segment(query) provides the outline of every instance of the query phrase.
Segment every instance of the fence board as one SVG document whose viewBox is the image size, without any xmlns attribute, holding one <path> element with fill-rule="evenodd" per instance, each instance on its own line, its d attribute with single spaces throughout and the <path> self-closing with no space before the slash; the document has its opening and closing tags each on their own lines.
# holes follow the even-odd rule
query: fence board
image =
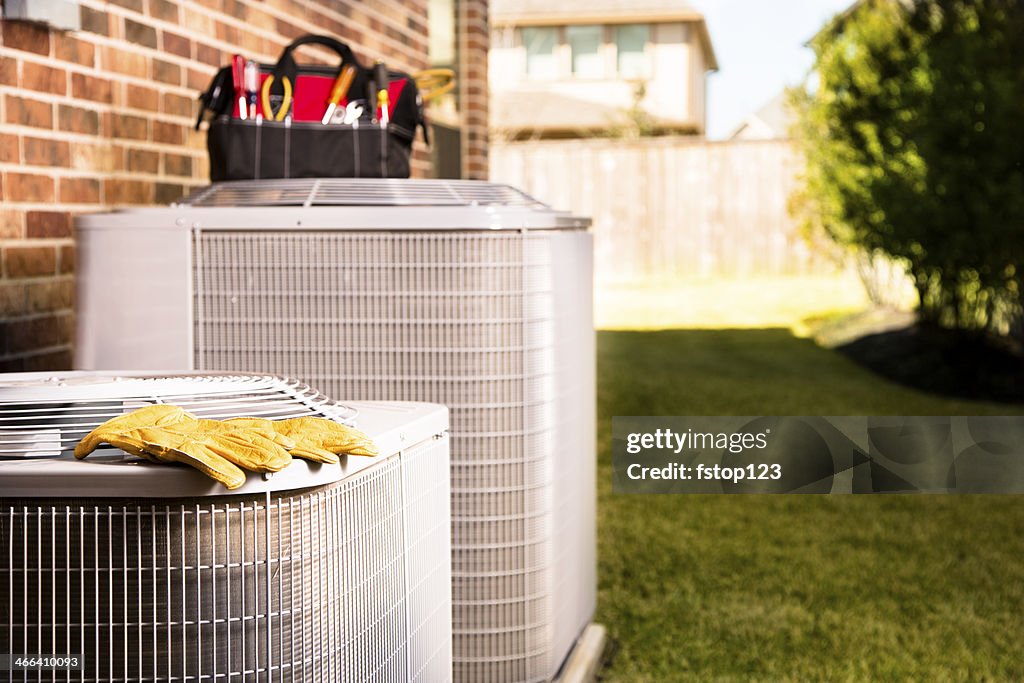
<svg viewBox="0 0 1024 683">
<path fill-rule="evenodd" d="M 801 237 L 787 210 L 787 200 L 795 185 L 799 166 L 797 153 L 789 141 L 742 141 L 712 142 L 683 138 L 650 138 L 635 140 L 580 140 L 492 143 L 490 150 L 491 179 L 515 185 L 554 207 L 590 216 L 594 222 L 597 277 L 600 283 L 670 281 L 688 277 L 740 277 L 824 274 L 837 270 L 833 260 L 813 252 Z"/>
</svg>

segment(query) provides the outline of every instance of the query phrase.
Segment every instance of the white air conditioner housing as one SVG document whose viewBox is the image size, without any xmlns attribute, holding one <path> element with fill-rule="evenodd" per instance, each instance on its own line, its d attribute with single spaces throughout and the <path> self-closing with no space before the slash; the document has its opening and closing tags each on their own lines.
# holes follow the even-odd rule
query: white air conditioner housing
<svg viewBox="0 0 1024 683">
<path fill-rule="evenodd" d="M 269 372 L 301 377 L 330 395 L 443 403 L 451 409 L 454 672 L 456 681 L 544 681 L 555 675 L 595 608 L 595 354 L 592 321 L 592 246 L 588 220 L 558 212 L 507 186 L 469 181 L 334 179 L 224 183 L 212 185 L 175 206 L 84 216 L 79 219 L 77 368 L 100 369 L 123 366 Z"/>
<path fill-rule="evenodd" d="M 80 656 L 79 669 L 18 673 L 13 680 L 100 681 L 372 681 L 432 683 L 451 679 L 449 466 L 446 409 L 431 404 L 370 402 L 336 404 L 301 383 L 265 376 L 67 373 L 57 376 L 34 374 L 0 376 L 0 654 Z M 339 465 L 320 465 L 298 460 L 270 477 L 250 473 L 243 487 L 230 491 L 188 466 L 151 464 L 107 446 L 79 462 L 70 452 L 83 435 L 110 417 L 157 402 L 179 405 L 201 417 L 220 418 L 251 415 L 275 418 L 315 415 L 356 424 L 374 439 L 382 455 L 376 458 L 344 457 Z"/>
</svg>

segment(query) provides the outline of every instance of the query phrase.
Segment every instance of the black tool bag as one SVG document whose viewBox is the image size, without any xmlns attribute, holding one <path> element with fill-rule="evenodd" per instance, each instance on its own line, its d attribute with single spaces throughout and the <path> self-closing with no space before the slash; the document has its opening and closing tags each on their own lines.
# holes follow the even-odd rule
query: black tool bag
<svg viewBox="0 0 1024 683">
<path fill-rule="evenodd" d="M 316 177 L 384 177 L 405 178 L 410 175 L 410 154 L 417 127 L 424 127 L 424 140 L 427 135 L 421 99 L 413 78 L 406 73 L 362 66 L 348 46 L 327 36 L 308 35 L 295 40 L 284 51 L 276 65 L 252 64 L 253 72 L 258 67 L 259 90 L 255 93 L 238 86 L 231 64 L 221 69 L 200 99 L 202 105 L 196 127 L 197 131 L 207 111 L 212 113 L 207 139 L 211 181 Z M 297 65 L 292 54 L 296 48 L 310 43 L 333 49 L 341 58 L 340 66 Z M 324 123 L 341 70 L 349 64 L 355 69 L 348 89 L 333 109 L 333 116 Z M 387 92 L 387 108 L 377 107 L 377 94 L 383 87 Z M 374 81 L 375 72 L 379 80 L 388 80 L 382 85 Z"/>
</svg>

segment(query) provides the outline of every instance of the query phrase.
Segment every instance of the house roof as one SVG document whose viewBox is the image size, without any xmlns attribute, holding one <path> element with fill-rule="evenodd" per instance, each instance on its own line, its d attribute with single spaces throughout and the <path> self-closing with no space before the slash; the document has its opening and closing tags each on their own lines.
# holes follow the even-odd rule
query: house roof
<svg viewBox="0 0 1024 683">
<path fill-rule="evenodd" d="M 694 24 L 700 37 L 708 69 L 718 71 L 718 64 L 704 17 L 688 0 L 492 0 L 489 6 L 489 20 L 492 27 L 593 24 L 690 22 Z"/>
<path fill-rule="evenodd" d="M 491 125 L 494 130 L 504 132 L 533 131 L 579 133 L 604 131 L 627 122 L 627 113 L 623 108 L 574 97 L 556 92 L 541 91 L 492 92 L 490 106 Z M 694 125 L 689 122 L 652 117 L 652 123 L 670 129 L 687 129 Z"/>
<path fill-rule="evenodd" d="M 790 136 L 790 130 L 795 120 L 793 111 L 789 104 L 786 91 L 782 90 L 755 112 L 747 115 L 739 126 L 729 135 L 729 139 L 747 138 L 762 139 L 784 139 Z"/>
</svg>

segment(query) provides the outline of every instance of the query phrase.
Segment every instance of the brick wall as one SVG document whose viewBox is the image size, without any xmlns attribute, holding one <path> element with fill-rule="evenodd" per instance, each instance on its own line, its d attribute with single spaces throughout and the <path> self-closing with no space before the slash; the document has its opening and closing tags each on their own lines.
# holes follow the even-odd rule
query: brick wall
<svg viewBox="0 0 1024 683">
<path fill-rule="evenodd" d="M 489 36 L 487 0 L 457 0 L 457 30 L 459 107 L 462 121 L 462 177 L 469 179 L 487 180 L 489 175 L 487 151 L 488 145 L 488 93 L 487 89 Z"/>
<path fill-rule="evenodd" d="M 309 32 L 333 34 L 348 42 L 365 62 L 382 57 L 391 67 L 412 71 L 427 67 L 427 0 L 204 0 L 200 3 L 183 0 L 80 0 L 82 31 L 62 32 L 24 22 L 0 21 L 0 326 L 0 371 L 65 369 L 71 367 L 74 320 L 74 214 L 129 205 L 162 204 L 178 198 L 192 186 L 204 184 L 208 176 L 204 134 L 193 131 L 197 92 L 207 86 L 214 71 L 237 52 L 261 61 L 273 61 L 291 38 Z M 466 2 L 474 34 L 483 26 L 483 60 L 486 54 L 486 2 Z M 418 176 L 428 173 L 426 155 L 419 153 L 413 169 Z M 471 169 L 479 178 L 480 153 L 476 144 Z M 480 139 L 478 109 L 468 134 Z M 329 54 L 305 49 L 306 61 Z M 468 46 L 479 57 L 479 38 L 472 38 Z"/>
</svg>

